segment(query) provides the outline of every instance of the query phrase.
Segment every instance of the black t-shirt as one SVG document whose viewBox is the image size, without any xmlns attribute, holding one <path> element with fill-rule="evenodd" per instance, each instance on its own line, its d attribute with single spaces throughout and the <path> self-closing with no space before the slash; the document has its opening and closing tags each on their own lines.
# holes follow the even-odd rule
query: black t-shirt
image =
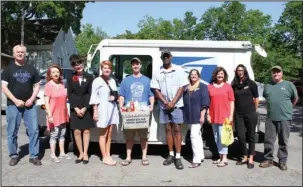
<svg viewBox="0 0 303 187">
<path fill-rule="evenodd" d="M 8 88 L 15 97 L 25 102 L 32 96 L 33 90 L 33 85 L 40 82 L 40 76 L 37 70 L 32 65 L 26 64 L 19 66 L 14 63 L 12 63 L 4 69 L 1 75 L 2 82 L 7 82 L 8 84 Z M 14 104 L 8 97 L 7 101 L 7 105 L 14 105 Z"/>
<path fill-rule="evenodd" d="M 254 111 L 256 111 L 254 102 L 253 98 L 257 98 L 259 97 L 258 90 L 257 86 L 255 82 L 251 80 L 248 80 L 247 84 L 246 82 L 246 85 L 233 86 L 235 98 L 235 111 L 243 113 L 250 113 Z"/>
</svg>

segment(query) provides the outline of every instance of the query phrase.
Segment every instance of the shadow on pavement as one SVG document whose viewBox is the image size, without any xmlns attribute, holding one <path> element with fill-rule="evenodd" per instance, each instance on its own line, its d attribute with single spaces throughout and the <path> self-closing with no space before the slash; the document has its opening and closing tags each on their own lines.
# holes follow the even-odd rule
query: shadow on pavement
<svg viewBox="0 0 303 187">
<path fill-rule="evenodd" d="M 43 137 L 38 141 L 40 141 L 39 152 L 39 157 L 40 161 L 44 156 L 45 154 L 45 150 L 48 149 L 49 149 L 49 138 L 47 137 Z M 29 143 L 25 144 L 19 147 L 20 151 L 19 149 L 18 155 L 19 153 L 19 158 L 20 160 L 26 156 L 27 155 L 29 155 L 29 144 L 27 144 Z"/>
</svg>

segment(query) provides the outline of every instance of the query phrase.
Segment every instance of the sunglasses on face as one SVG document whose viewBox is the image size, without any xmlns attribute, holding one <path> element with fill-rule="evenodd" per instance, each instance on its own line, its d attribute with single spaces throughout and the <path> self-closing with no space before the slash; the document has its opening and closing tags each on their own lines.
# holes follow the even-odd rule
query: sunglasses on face
<svg viewBox="0 0 303 187">
<path fill-rule="evenodd" d="M 164 60 L 165 58 L 169 58 L 171 56 L 167 55 L 165 55 L 161 58 Z"/>
<path fill-rule="evenodd" d="M 77 62 L 72 62 L 71 65 L 74 66 L 78 66 L 82 64 L 82 62 L 80 61 L 75 61 Z"/>
</svg>

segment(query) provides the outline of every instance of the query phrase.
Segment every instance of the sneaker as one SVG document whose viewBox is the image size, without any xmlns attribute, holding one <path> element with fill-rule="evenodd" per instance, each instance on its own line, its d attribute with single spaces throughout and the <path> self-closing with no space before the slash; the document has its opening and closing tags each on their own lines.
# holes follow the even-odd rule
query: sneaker
<svg viewBox="0 0 303 187">
<path fill-rule="evenodd" d="M 174 163 L 174 156 L 170 155 L 169 155 L 167 159 L 163 162 L 163 165 L 169 165 L 173 163 Z"/>
<path fill-rule="evenodd" d="M 18 164 L 18 158 L 11 158 L 10 162 L 9 163 L 10 166 L 14 166 Z"/>
<path fill-rule="evenodd" d="M 181 158 L 177 158 L 179 159 L 175 159 L 175 167 L 180 170 L 182 170 L 184 167 L 182 163 Z"/>
<path fill-rule="evenodd" d="M 69 160 L 73 159 L 73 157 L 67 154 L 60 154 L 59 158 L 61 159 L 65 159 Z"/>
<path fill-rule="evenodd" d="M 287 169 L 287 167 L 286 163 L 280 163 L 279 166 L 280 170 L 286 171 Z"/>
<path fill-rule="evenodd" d="M 41 166 L 42 165 L 41 161 L 37 158 L 31 158 L 30 157 L 29 162 L 35 165 L 36 166 Z"/>
<path fill-rule="evenodd" d="M 60 161 L 60 160 L 57 156 L 53 155 L 50 157 L 51 161 L 52 161 L 56 163 L 59 163 Z"/>
<path fill-rule="evenodd" d="M 267 160 L 263 162 L 259 165 L 259 167 L 264 168 L 272 167 L 273 165 L 273 161 Z"/>
</svg>

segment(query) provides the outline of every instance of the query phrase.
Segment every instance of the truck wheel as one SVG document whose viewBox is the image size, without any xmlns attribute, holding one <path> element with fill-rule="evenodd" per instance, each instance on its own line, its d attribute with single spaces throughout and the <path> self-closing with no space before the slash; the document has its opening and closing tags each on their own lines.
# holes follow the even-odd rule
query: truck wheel
<svg viewBox="0 0 303 187">
<path fill-rule="evenodd" d="M 204 147 L 204 155 L 205 159 L 212 159 L 213 158 L 213 154 L 209 149 L 205 149 Z"/>
<path fill-rule="evenodd" d="M 264 132 L 260 131 L 256 133 L 255 134 L 255 143 L 264 143 L 264 136 L 265 136 Z"/>
<path fill-rule="evenodd" d="M 302 101 L 302 96 L 299 95 L 298 98 L 297 105 L 302 105 L 303 104 Z"/>
<path fill-rule="evenodd" d="M 74 152 L 74 142 L 72 141 L 70 141 L 68 145 L 68 152 Z"/>
</svg>

